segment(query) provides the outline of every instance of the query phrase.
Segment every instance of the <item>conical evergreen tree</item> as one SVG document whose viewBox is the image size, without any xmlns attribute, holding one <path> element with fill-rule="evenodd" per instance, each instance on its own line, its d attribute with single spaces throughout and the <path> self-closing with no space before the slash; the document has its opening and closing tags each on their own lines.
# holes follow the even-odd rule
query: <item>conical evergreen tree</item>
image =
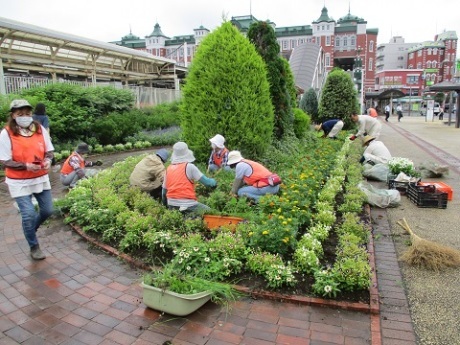
<svg viewBox="0 0 460 345">
<path fill-rule="evenodd" d="M 201 42 L 189 71 L 183 91 L 183 95 L 181 125 L 184 139 L 193 151 L 198 160 L 207 160 L 210 150 L 209 139 L 216 134 L 222 134 L 226 139 L 226 147 L 239 150 L 248 158 L 253 159 L 263 154 L 272 142 L 273 124 L 273 109 L 270 99 L 269 86 L 264 62 L 253 46 L 230 22 L 226 22 L 211 33 Z"/>
<path fill-rule="evenodd" d="M 319 114 L 317 122 L 322 122 L 328 119 L 339 118 L 343 120 L 348 125 L 351 123 L 350 116 L 354 111 L 358 111 L 358 104 L 356 96 L 356 92 L 350 75 L 340 68 L 334 68 L 328 75 L 322 93 L 319 108 Z"/>
<path fill-rule="evenodd" d="M 268 78 L 270 85 L 270 93 L 275 115 L 274 132 L 276 138 L 281 139 L 284 135 L 293 131 L 293 118 L 291 92 L 295 88 L 292 75 L 289 64 L 286 60 L 279 56 L 279 47 L 273 27 L 266 21 L 252 23 L 248 32 L 248 37 L 264 60 L 267 66 Z"/>
<path fill-rule="evenodd" d="M 307 92 L 303 94 L 302 98 L 301 99 L 299 107 L 311 116 L 312 121 L 317 121 L 318 117 L 318 102 L 317 95 L 314 89 L 313 88 L 309 88 Z"/>
</svg>

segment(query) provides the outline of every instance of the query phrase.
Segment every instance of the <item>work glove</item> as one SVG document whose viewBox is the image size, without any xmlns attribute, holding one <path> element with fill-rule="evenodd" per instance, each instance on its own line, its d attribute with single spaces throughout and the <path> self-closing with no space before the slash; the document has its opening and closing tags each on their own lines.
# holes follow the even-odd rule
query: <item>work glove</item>
<svg viewBox="0 0 460 345">
<path fill-rule="evenodd" d="M 104 163 L 100 160 L 97 161 L 92 164 L 96 166 L 100 166 Z"/>
<path fill-rule="evenodd" d="M 355 137 L 357 136 L 353 135 L 349 137 L 349 140 L 353 141 L 357 138 Z"/>
<path fill-rule="evenodd" d="M 210 179 L 209 184 L 211 188 L 215 188 L 217 187 L 217 183 L 215 179 L 211 178 Z"/>
</svg>

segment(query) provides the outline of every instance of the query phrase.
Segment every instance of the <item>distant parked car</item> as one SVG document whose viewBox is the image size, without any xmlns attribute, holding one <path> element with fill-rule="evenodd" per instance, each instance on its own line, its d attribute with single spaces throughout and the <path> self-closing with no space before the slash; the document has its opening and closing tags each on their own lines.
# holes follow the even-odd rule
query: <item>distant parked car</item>
<svg viewBox="0 0 460 345">
<path fill-rule="evenodd" d="M 442 111 L 440 104 L 437 101 L 436 103 L 435 101 L 433 110 L 434 116 L 438 116 Z M 422 107 L 420 111 L 420 115 L 422 116 L 426 116 L 427 109 L 427 105 L 425 102 Z"/>
</svg>

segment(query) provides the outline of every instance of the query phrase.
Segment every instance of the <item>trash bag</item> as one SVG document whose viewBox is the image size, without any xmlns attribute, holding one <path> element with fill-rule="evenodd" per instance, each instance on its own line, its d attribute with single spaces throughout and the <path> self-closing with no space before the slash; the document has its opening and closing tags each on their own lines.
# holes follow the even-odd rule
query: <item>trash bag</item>
<svg viewBox="0 0 460 345">
<path fill-rule="evenodd" d="M 389 168 L 387 164 L 379 163 L 372 165 L 366 163 L 366 164 L 363 165 L 363 176 L 369 179 L 378 181 L 382 181 L 386 182 L 387 181 L 387 177 L 389 173 Z"/>
<path fill-rule="evenodd" d="M 437 163 L 431 162 L 425 162 L 421 164 L 420 163 L 419 169 L 424 177 L 427 178 L 439 178 L 445 176 L 443 175 L 448 175 L 449 171 L 449 167 L 446 165 L 438 165 Z"/>
<path fill-rule="evenodd" d="M 401 200 L 400 194 L 398 190 L 382 189 L 378 189 L 368 183 L 363 181 L 358 184 L 358 187 L 365 193 L 367 197 L 367 201 L 370 205 L 380 207 L 380 208 L 395 207 L 399 205 Z"/>
</svg>

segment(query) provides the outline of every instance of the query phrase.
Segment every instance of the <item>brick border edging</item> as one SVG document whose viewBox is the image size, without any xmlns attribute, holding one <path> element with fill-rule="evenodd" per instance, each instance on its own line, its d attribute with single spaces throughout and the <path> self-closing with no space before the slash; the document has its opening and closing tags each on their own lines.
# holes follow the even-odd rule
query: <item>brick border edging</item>
<svg viewBox="0 0 460 345">
<path fill-rule="evenodd" d="M 380 325 L 379 313 L 380 313 L 375 260 L 373 236 L 371 231 L 369 237 L 368 252 L 369 250 L 369 262 L 372 270 L 371 283 L 369 291 L 370 295 L 370 304 L 358 302 L 351 302 L 331 300 L 314 297 L 291 295 L 287 295 L 280 293 L 271 292 L 263 290 L 253 290 L 247 287 L 236 285 L 232 286 L 237 290 L 254 297 L 260 297 L 268 299 L 297 304 L 326 307 L 368 313 L 371 315 L 371 329 L 372 339 L 374 339 L 374 335 L 378 330 L 380 338 L 380 328 L 373 330 L 372 323 L 373 316 L 377 316 L 378 320 L 378 325 Z M 70 223 L 71 228 L 79 235 L 87 241 L 113 256 L 119 257 L 134 267 L 145 270 L 150 270 L 152 267 L 124 253 L 119 252 L 118 250 L 106 244 L 101 242 L 85 233 L 77 224 Z M 370 220 L 370 207 L 366 204 L 365 211 Z M 381 344 L 372 342 L 372 345 L 376 345 Z"/>
</svg>

